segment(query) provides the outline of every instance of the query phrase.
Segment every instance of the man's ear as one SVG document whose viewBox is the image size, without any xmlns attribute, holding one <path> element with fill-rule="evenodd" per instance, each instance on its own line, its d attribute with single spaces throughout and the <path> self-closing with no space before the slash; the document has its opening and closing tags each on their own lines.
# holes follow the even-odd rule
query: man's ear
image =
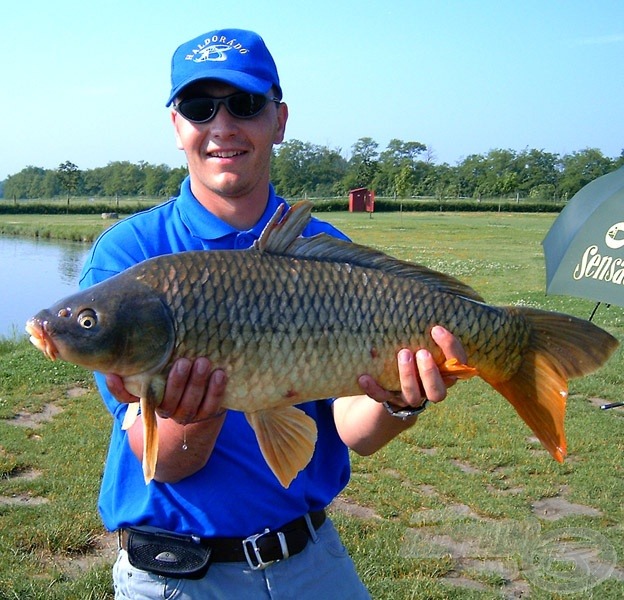
<svg viewBox="0 0 624 600">
<path fill-rule="evenodd" d="M 171 120 L 174 127 L 174 133 L 177 149 L 184 150 L 178 130 L 178 119 L 181 118 L 176 111 L 172 109 L 171 112 Z"/>
<path fill-rule="evenodd" d="M 286 125 L 288 118 L 288 108 L 286 104 L 282 102 L 277 107 L 277 119 L 278 123 L 274 140 L 274 144 L 280 144 L 284 141 Z"/>
</svg>

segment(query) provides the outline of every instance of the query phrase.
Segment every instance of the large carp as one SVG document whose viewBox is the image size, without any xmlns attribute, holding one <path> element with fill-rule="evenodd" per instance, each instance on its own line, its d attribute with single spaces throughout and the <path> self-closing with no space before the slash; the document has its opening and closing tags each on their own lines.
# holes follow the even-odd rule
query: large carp
<svg viewBox="0 0 624 600">
<path fill-rule="evenodd" d="M 358 377 L 366 372 L 388 390 L 400 390 L 396 353 L 400 348 L 429 348 L 444 373 L 451 372 L 461 377 L 477 374 L 507 398 L 553 457 L 561 462 L 567 452 L 563 422 L 569 378 L 587 375 L 603 364 L 619 344 L 613 336 L 587 321 L 570 316 L 523 307 L 497 307 L 486 304 L 474 290 L 454 278 L 324 234 L 308 238 L 299 237 L 310 218 L 311 204 L 304 201 L 293 206 L 280 221 L 282 210 L 278 210 L 252 249 L 237 251 L 191 251 L 148 259 L 105 281 L 77 293 L 38 313 L 26 324 L 32 343 L 52 359 L 60 358 L 95 371 L 123 376 L 126 387 L 139 396 L 145 432 L 143 466 L 146 483 L 154 477 L 158 443 L 155 410 L 162 398 L 166 377 L 176 358 L 205 356 L 228 374 L 224 407 L 245 413 L 269 466 L 286 487 L 312 457 L 316 438 L 315 422 L 294 405 L 315 399 L 359 394 Z M 460 339 L 468 355 L 467 366 L 447 361 L 430 337 L 430 329 L 438 323 Z"/>
</svg>

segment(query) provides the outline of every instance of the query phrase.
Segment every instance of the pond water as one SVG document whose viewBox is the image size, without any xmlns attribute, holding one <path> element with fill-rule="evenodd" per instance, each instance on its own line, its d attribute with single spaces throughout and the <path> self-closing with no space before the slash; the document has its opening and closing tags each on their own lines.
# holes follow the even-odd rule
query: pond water
<svg viewBox="0 0 624 600">
<path fill-rule="evenodd" d="M 0 236 L 0 337 L 25 336 L 24 325 L 29 318 L 44 308 L 77 290 L 79 276 L 90 245 L 86 244 L 4 236 Z"/>
</svg>

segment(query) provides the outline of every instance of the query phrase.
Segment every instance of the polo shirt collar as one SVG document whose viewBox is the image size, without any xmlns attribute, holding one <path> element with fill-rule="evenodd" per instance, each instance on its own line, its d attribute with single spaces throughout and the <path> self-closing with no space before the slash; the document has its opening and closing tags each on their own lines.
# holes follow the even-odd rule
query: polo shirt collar
<svg viewBox="0 0 624 600">
<path fill-rule="evenodd" d="M 203 206 L 194 196 L 190 188 L 190 180 L 188 176 L 182 183 L 179 196 L 176 202 L 182 220 L 192 235 L 197 238 L 214 241 L 224 238 L 238 236 L 241 231 L 220 219 Z M 279 206 L 286 203 L 283 199 L 277 196 L 272 185 L 269 185 L 269 194 L 266 208 L 259 221 L 251 228 L 245 232 L 255 239 L 258 239 L 261 233 Z"/>
</svg>

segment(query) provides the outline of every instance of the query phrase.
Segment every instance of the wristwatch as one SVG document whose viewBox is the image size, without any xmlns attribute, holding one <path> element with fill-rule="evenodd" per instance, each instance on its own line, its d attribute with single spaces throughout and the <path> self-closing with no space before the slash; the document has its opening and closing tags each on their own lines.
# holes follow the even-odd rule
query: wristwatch
<svg viewBox="0 0 624 600">
<path fill-rule="evenodd" d="M 424 411 L 429 404 L 429 400 L 425 399 L 421 406 L 414 408 L 398 408 L 394 407 L 387 402 L 382 403 L 387 412 L 393 417 L 400 419 L 404 421 L 410 418 L 418 415 Z"/>
</svg>

